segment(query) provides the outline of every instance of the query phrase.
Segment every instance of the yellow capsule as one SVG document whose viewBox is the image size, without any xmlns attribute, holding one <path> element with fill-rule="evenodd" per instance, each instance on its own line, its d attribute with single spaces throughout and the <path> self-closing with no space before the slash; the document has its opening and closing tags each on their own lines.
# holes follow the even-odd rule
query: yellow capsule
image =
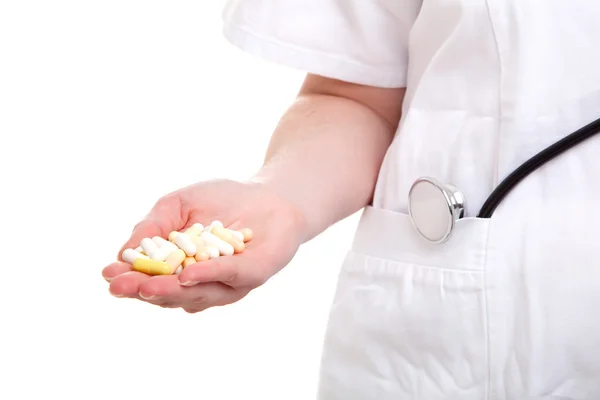
<svg viewBox="0 0 600 400">
<path fill-rule="evenodd" d="M 183 262 L 183 268 L 185 268 L 192 264 L 196 263 L 196 261 L 195 257 L 186 257 L 186 258 Z"/>
<path fill-rule="evenodd" d="M 198 251 L 194 257 L 197 262 L 206 261 L 210 259 L 210 254 L 206 248 L 202 248 L 204 249 Z"/>
<path fill-rule="evenodd" d="M 240 253 L 244 250 L 245 246 L 243 241 L 239 240 L 233 233 L 226 229 L 220 226 L 215 226 L 211 229 L 211 233 L 219 238 L 224 241 L 230 244 L 234 249 L 235 253 Z"/>
<path fill-rule="evenodd" d="M 173 270 L 177 269 L 177 267 L 181 265 L 185 259 L 186 255 L 184 251 L 180 249 L 177 249 L 170 254 L 165 261 L 166 263 L 170 265 Z"/>
<path fill-rule="evenodd" d="M 197 250 L 198 250 L 205 247 L 205 245 L 202 239 L 199 235 L 192 235 L 194 236 L 190 236 L 191 241 L 196 245 Z"/>
<path fill-rule="evenodd" d="M 251 229 L 247 228 L 244 228 L 239 230 L 239 231 L 243 236 L 244 243 L 245 242 L 251 241 L 253 237 L 253 233 Z"/>
<path fill-rule="evenodd" d="M 148 275 L 170 275 L 174 272 L 171 266 L 165 262 L 158 261 L 150 259 L 140 258 L 136 258 L 133 263 L 133 270 L 144 273 Z"/>
<path fill-rule="evenodd" d="M 193 236 L 192 239 L 197 248 L 197 252 L 195 256 L 196 261 L 200 262 L 201 261 L 205 261 L 209 259 L 209 254 L 206 250 L 206 247 L 203 240 L 200 236 Z"/>
<path fill-rule="evenodd" d="M 204 242 L 200 236 L 194 236 L 191 236 L 192 241 L 193 241 L 197 248 L 197 251 L 194 257 L 197 262 L 204 261 L 208 260 L 210 257 L 209 253 L 206 249 Z"/>
<path fill-rule="evenodd" d="M 202 225 L 198 223 L 194 223 L 191 227 L 186 230 L 185 233 L 191 236 L 197 236 L 201 234 L 204 228 L 203 225 Z"/>
</svg>

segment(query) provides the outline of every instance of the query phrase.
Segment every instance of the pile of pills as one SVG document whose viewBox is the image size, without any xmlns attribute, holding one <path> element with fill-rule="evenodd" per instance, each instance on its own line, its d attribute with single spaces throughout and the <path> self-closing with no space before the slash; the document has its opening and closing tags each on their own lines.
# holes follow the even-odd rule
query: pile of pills
<svg viewBox="0 0 600 400">
<path fill-rule="evenodd" d="M 174 231 L 170 233 L 167 240 L 159 236 L 141 239 L 140 246 L 135 249 L 129 248 L 124 250 L 121 255 L 123 260 L 132 265 L 134 270 L 150 275 L 166 275 L 179 274 L 183 269 L 192 264 L 223 256 L 228 256 L 243 252 L 246 243 L 252 239 L 252 230 L 245 228 L 238 231 L 224 227 L 220 221 L 215 221 L 205 227 L 197 222 L 184 232 Z"/>
</svg>

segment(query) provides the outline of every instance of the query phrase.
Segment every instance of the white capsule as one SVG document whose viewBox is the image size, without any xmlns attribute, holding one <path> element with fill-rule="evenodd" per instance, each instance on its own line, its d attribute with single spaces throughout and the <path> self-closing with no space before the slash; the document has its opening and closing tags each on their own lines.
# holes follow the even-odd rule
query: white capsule
<svg viewBox="0 0 600 400">
<path fill-rule="evenodd" d="M 194 230 L 197 233 L 195 234 L 200 234 L 204 229 L 205 227 L 200 223 L 194 223 L 190 228 Z"/>
<path fill-rule="evenodd" d="M 150 258 L 133 249 L 130 248 L 126 249 L 122 252 L 122 260 L 130 264 L 133 264 L 134 260 L 138 258 Z"/>
<path fill-rule="evenodd" d="M 183 269 L 184 268 L 180 265 L 174 272 L 175 275 L 179 275 L 182 271 Z"/>
<path fill-rule="evenodd" d="M 153 260 L 162 262 L 166 260 L 168 257 L 173 251 L 171 248 L 165 247 L 161 247 L 148 253 L 148 256 Z"/>
<path fill-rule="evenodd" d="M 175 251 L 179 249 L 176 245 L 169 241 L 161 237 L 157 236 L 156 236 L 152 238 L 152 239 L 159 248 L 166 248 L 170 250 L 171 252 Z"/>
<path fill-rule="evenodd" d="M 205 247 L 205 250 L 208 252 L 210 259 L 218 258 L 220 255 L 219 251 L 217 248 L 208 246 L 209 247 Z"/>
<path fill-rule="evenodd" d="M 185 252 L 188 257 L 194 256 L 197 250 L 197 247 L 188 234 L 180 233 L 175 236 L 174 242 L 177 246 Z"/>
<path fill-rule="evenodd" d="M 142 238 L 140 245 L 146 255 L 150 256 L 150 254 L 158 250 L 159 248 L 155 242 L 150 238 L 144 238 L 143 240 Z"/>
<path fill-rule="evenodd" d="M 134 250 L 140 253 L 143 253 L 144 252 L 141 246 L 139 246 Z"/>
<path fill-rule="evenodd" d="M 243 242 L 244 241 L 244 237 L 242 233 L 232 229 L 228 229 L 227 227 L 227 230 L 233 234 L 236 237 Z"/>
<path fill-rule="evenodd" d="M 152 239 L 158 247 L 163 247 L 165 243 L 170 243 L 165 239 L 159 236 L 154 236 Z"/>
<path fill-rule="evenodd" d="M 201 236 L 206 246 L 215 247 L 219 251 L 220 255 L 228 256 L 234 254 L 234 250 L 233 246 L 226 242 L 209 232 L 202 232 Z"/>
</svg>

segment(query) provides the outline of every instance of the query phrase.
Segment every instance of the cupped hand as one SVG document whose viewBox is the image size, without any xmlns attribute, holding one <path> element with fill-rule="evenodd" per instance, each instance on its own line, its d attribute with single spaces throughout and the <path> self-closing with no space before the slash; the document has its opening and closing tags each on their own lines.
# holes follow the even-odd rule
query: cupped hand
<svg viewBox="0 0 600 400">
<path fill-rule="evenodd" d="M 243 298 L 252 290 L 263 284 L 291 261 L 303 240 L 305 229 L 303 216 L 294 205 L 276 194 L 261 183 L 214 180 L 192 185 L 167 195 L 160 199 L 143 220 L 136 225 L 130 238 L 118 252 L 118 261 L 104 268 L 101 275 L 110 283 L 109 292 L 116 297 L 136 298 L 162 307 L 181 308 L 190 313 L 198 312 L 211 307 L 230 304 Z M 143 238 L 158 236 L 167 238 L 170 232 L 184 230 L 197 222 L 206 225 L 216 220 L 221 221 L 225 227 L 233 229 L 250 228 L 254 235 L 242 253 L 199 262 L 186 267 L 179 275 L 149 276 L 133 270 L 131 265 L 121 261 L 122 249 L 137 247 Z"/>
</svg>

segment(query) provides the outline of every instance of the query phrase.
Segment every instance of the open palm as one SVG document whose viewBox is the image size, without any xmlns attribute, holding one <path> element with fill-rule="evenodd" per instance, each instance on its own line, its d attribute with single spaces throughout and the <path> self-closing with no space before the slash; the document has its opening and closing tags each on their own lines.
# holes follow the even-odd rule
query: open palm
<svg viewBox="0 0 600 400">
<path fill-rule="evenodd" d="M 278 196 L 261 184 L 255 183 L 243 183 L 226 180 L 216 180 L 195 184 L 179 190 L 161 198 L 143 220 L 137 224 L 130 238 L 119 252 L 119 257 L 123 249 L 137 247 L 143 238 L 158 236 L 167 238 L 170 232 L 183 230 L 198 222 L 205 225 L 217 219 L 230 229 L 250 228 L 253 232 L 253 238 L 242 253 L 204 261 L 189 266 L 179 275 L 150 276 L 132 270 L 131 265 L 122 261 L 117 261 L 104 268 L 102 275 L 110 284 L 109 292 L 118 297 L 136 298 L 164 307 L 179 307 L 189 312 L 198 312 L 211 307 L 229 304 L 239 300 L 264 283 L 291 261 L 303 240 L 304 222 L 301 213 L 289 202 Z"/>
</svg>

